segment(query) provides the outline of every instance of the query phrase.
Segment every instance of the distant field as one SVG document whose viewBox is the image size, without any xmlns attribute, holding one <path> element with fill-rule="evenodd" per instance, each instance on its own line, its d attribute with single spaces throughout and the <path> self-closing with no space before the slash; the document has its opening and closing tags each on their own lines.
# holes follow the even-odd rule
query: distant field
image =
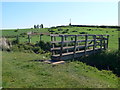
<svg viewBox="0 0 120 90">
<path fill-rule="evenodd" d="M 46 28 L 40 29 L 26 29 L 10 30 L 3 30 L 2 32 L 2 36 L 14 36 L 19 35 L 20 37 L 21 35 L 20 40 L 21 43 L 26 42 L 28 41 L 27 36 L 28 35 L 23 35 L 23 34 L 31 31 L 34 32 L 42 32 L 56 34 L 81 34 L 79 33 L 85 32 L 87 34 L 101 34 L 105 35 L 103 34 L 108 34 L 110 35 L 109 40 L 109 49 L 112 50 L 117 50 L 118 48 L 118 31 L 117 29 L 107 28 L 102 28 L 86 27 L 63 27 L 65 28 L 50 29 Z M 32 43 L 37 43 L 35 42 L 40 40 L 40 39 L 39 35 L 35 35 L 37 36 L 32 36 L 31 39 Z M 42 38 L 43 41 L 48 42 L 50 41 L 50 36 L 43 35 Z M 9 40 L 12 40 L 17 38 L 9 38 Z"/>
</svg>

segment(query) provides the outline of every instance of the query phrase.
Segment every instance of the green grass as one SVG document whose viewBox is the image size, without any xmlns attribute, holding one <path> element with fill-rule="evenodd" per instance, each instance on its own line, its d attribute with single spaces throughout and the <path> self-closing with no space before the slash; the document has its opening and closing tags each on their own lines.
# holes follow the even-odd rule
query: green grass
<svg viewBox="0 0 120 90">
<path fill-rule="evenodd" d="M 81 32 L 87 32 L 87 34 L 108 34 L 110 35 L 109 40 L 109 49 L 112 50 L 117 50 L 118 48 L 118 33 L 117 29 L 107 28 L 98 28 L 84 27 L 65 27 L 63 28 L 53 29 L 51 30 L 56 31 L 52 33 L 54 34 L 56 33 L 61 34 L 62 34 L 62 32 L 63 32 L 67 29 L 69 29 L 67 33 L 63 33 L 65 34 L 79 34 Z M 13 36 L 20 35 L 22 33 L 26 33 L 31 31 L 36 32 L 49 32 L 47 28 L 42 28 L 44 29 L 19 29 L 18 32 L 15 32 L 15 30 L 3 30 L 2 32 L 2 36 Z M 32 43 L 37 43 L 35 42 L 40 40 L 40 39 L 39 35 L 35 35 L 37 36 L 32 36 L 31 39 Z M 49 42 L 50 40 L 50 36 L 43 35 L 42 38 L 42 40 L 46 41 L 44 42 Z M 21 43 L 26 42 L 28 41 L 27 36 L 26 34 L 25 37 L 20 37 L 20 41 Z M 12 40 L 16 38 L 14 38 L 9 38 L 9 40 Z M 57 30 L 59 29 L 63 29 L 61 31 Z M 60 40 L 59 38 L 56 40 Z M 72 32 L 75 31 L 77 32 Z"/>
<path fill-rule="evenodd" d="M 3 84 L 4 89 L 5 88 L 38 88 L 115 88 L 120 87 L 120 79 L 116 76 L 110 71 L 106 71 L 104 70 L 100 71 L 96 68 L 77 61 L 71 62 L 67 62 L 67 63 L 54 66 L 40 62 L 34 62 L 30 60 L 34 60 L 49 59 L 51 58 L 46 54 L 25 53 L 21 52 L 6 52 L 4 51 L 2 55 L 2 65 L 2 69 L 3 83 L 0 82 L 0 84 Z M 61 34 L 68 29 L 69 29 L 65 34 L 78 34 L 82 32 L 86 32 L 88 34 L 108 34 L 110 35 L 109 42 L 109 49 L 110 51 L 114 51 L 118 49 L 118 33 L 117 29 L 107 28 L 100 28 L 82 27 L 63 27 L 65 28 L 51 29 L 54 31 L 53 34 L 57 34 L 55 33 Z M 88 64 L 92 61 L 94 65 L 98 63 L 98 67 L 100 65 L 104 66 L 111 65 L 115 70 L 116 65 L 119 69 L 119 64 L 116 64 L 118 62 L 116 56 L 119 57 L 114 53 L 103 53 L 94 57 L 95 56 L 89 56 L 91 57 L 85 59 Z M 22 37 L 21 33 L 26 33 L 31 31 L 36 32 L 49 32 L 47 28 L 42 28 L 44 29 L 19 29 L 16 33 L 15 30 L 3 30 L 2 32 L 2 36 L 13 36 L 20 35 L 20 41 L 21 43 L 29 41 L 27 39 L 27 35 L 24 35 L 24 37 Z M 40 39 L 39 35 L 35 35 L 37 36 L 32 36 L 31 39 L 32 43 L 37 43 L 35 42 L 40 40 Z M 50 36 L 43 35 L 42 38 L 43 41 L 48 42 L 50 41 Z M 7 38 L 10 40 L 14 40 L 17 38 Z M 57 38 L 58 41 L 61 38 Z M 63 30 L 58 30 L 58 29 L 62 29 Z M 103 64 L 104 64 L 106 65 L 102 65 Z M 1 81 L 1 76 L 0 79 Z"/>
<path fill-rule="evenodd" d="M 43 55 L 30 53 L 16 52 L 3 52 L 2 56 L 3 62 L 3 70 L 2 74 L 3 78 L 3 87 L 6 88 L 117 88 L 118 86 L 118 79 L 112 72 L 103 70 L 101 71 L 100 72 L 97 68 L 89 66 L 81 62 L 76 61 L 72 62 L 68 62 L 64 64 L 56 65 L 58 66 L 52 66 L 51 64 L 47 64 L 40 62 L 35 62 L 30 60 L 38 60 L 45 59 L 42 57 L 44 56 L 46 60 L 50 58 Z"/>
</svg>

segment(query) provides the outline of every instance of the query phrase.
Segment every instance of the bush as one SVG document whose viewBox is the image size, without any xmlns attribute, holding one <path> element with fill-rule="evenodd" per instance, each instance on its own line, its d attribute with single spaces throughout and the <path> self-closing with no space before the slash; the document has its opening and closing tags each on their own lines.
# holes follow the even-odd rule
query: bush
<svg viewBox="0 0 120 90">
<path fill-rule="evenodd" d="M 46 42 L 46 43 L 43 41 L 41 41 L 35 44 L 35 46 L 38 46 L 42 48 L 40 49 L 43 49 L 45 51 L 50 51 L 51 43 L 50 42 Z"/>
<path fill-rule="evenodd" d="M 58 31 L 62 31 L 64 29 L 58 29 Z"/>
<path fill-rule="evenodd" d="M 18 32 L 18 30 L 13 31 L 16 32 Z"/>
<path fill-rule="evenodd" d="M 105 32 L 108 33 L 108 31 Z"/>
<path fill-rule="evenodd" d="M 89 34 L 86 32 L 78 32 L 81 34 Z"/>
<path fill-rule="evenodd" d="M 75 30 L 73 31 L 71 32 L 78 32 Z"/>
</svg>

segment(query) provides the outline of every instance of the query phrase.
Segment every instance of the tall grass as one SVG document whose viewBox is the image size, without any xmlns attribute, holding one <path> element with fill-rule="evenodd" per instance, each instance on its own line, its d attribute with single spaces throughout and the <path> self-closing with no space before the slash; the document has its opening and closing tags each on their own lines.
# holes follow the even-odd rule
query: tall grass
<svg viewBox="0 0 120 90">
<path fill-rule="evenodd" d="M 103 52 L 93 55 L 91 55 L 83 59 L 82 61 L 88 64 L 89 65 L 95 66 L 96 67 L 101 70 L 102 69 L 108 70 L 112 70 L 113 72 L 114 73 L 119 76 L 120 76 L 120 51 L 103 51 Z"/>
</svg>

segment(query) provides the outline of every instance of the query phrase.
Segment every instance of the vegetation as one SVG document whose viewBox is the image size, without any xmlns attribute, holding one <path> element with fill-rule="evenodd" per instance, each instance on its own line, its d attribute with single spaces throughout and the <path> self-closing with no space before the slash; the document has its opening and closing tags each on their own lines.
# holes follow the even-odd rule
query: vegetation
<svg viewBox="0 0 120 90">
<path fill-rule="evenodd" d="M 92 27 L 80 26 L 82 27 L 76 26 L 59 27 L 43 28 L 38 28 L 37 29 L 38 25 L 35 25 L 36 28 L 26 29 L 2 30 L 2 36 L 7 38 L 8 40 L 12 42 L 13 46 L 13 47 L 8 50 L 4 50 L 2 55 L 3 63 L 3 87 L 6 88 L 58 88 L 118 88 L 120 84 L 120 77 L 119 79 L 120 73 L 120 62 L 118 58 L 120 58 L 120 51 L 117 51 L 118 47 L 118 32 L 117 27 L 108 28 L 102 27 Z M 49 35 L 42 35 L 40 40 L 40 35 L 34 35 L 30 37 L 31 39 L 31 43 L 28 43 L 28 38 L 27 33 L 39 33 L 62 34 L 108 34 L 110 35 L 109 40 L 109 49 L 99 54 L 93 55 L 88 56 L 90 57 L 78 58 L 74 61 L 69 60 L 64 64 L 56 65 L 47 64 L 40 61 L 41 60 L 49 60 L 50 58 L 51 53 L 50 52 L 50 48 L 51 44 L 50 43 L 51 39 Z M 67 40 L 71 40 L 75 37 L 71 37 Z M 56 40 L 60 40 L 60 38 L 56 38 Z M 85 37 L 81 37 L 82 40 Z M 81 44 L 85 44 L 83 43 L 78 43 Z M 73 44 L 72 42 L 71 45 Z"/>
<path fill-rule="evenodd" d="M 46 56 L 48 55 L 40 55 L 32 53 L 15 52 L 9 53 L 11 52 L 3 52 L 3 58 L 2 56 L 3 62 L 3 87 L 6 88 L 117 88 L 119 84 L 118 83 L 118 79 L 111 71 L 107 71 L 105 70 L 99 71 L 97 68 L 89 66 L 81 62 L 76 61 L 72 62 L 68 62 L 64 64 L 60 64 L 56 66 L 54 66 L 50 64 L 46 64 L 42 62 L 38 61 L 41 60 L 49 59 L 50 58 Z"/>
<path fill-rule="evenodd" d="M 28 42 L 28 36 L 26 34 L 29 32 L 33 32 L 37 33 L 41 32 L 45 33 L 58 34 L 108 34 L 110 35 L 109 40 L 109 49 L 112 50 L 117 50 L 118 48 L 118 34 L 119 30 L 118 32 L 117 28 L 104 28 L 88 27 L 57 27 L 59 28 L 53 27 L 55 28 L 51 27 L 53 28 L 49 28 L 33 29 L 20 29 L 16 32 L 13 32 L 16 30 L 3 30 L 2 33 L 3 35 L 1 36 L 5 36 L 9 38 L 9 40 L 15 40 L 17 35 L 19 35 L 19 38 L 21 43 Z M 33 35 L 35 36 L 31 36 L 31 40 L 33 44 L 34 43 L 39 42 L 40 38 L 39 35 Z M 42 37 L 42 41 L 43 40 L 46 42 L 50 42 L 50 36 L 46 35 L 43 35 Z"/>
</svg>

